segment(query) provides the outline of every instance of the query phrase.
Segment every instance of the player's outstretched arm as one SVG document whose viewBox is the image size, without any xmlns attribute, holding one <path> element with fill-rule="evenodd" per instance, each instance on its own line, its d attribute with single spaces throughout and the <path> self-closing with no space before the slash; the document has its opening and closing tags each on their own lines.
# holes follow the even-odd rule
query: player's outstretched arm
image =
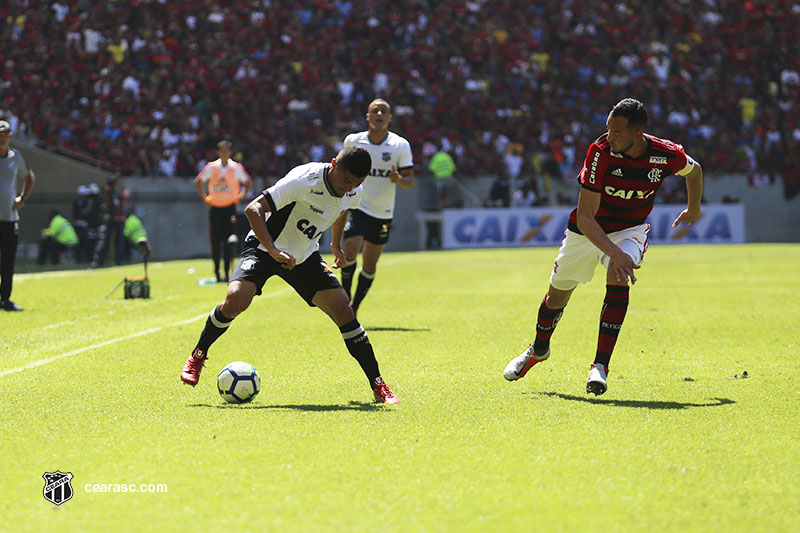
<svg viewBox="0 0 800 533">
<path fill-rule="evenodd" d="M 295 259 L 292 255 L 282 251 L 275 247 L 274 241 L 269 233 L 266 223 L 266 214 L 271 211 L 269 204 L 265 196 L 261 194 L 247 205 L 245 209 L 245 214 L 256 236 L 272 258 L 281 263 L 284 268 L 293 269 L 296 263 Z"/>
<path fill-rule="evenodd" d="M 199 195 L 204 202 L 208 203 L 208 197 L 205 190 L 203 178 L 203 172 L 202 172 L 196 176 L 193 181 L 195 187 Z"/>
<path fill-rule="evenodd" d="M 632 258 L 626 254 L 615 244 L 610 240 L 595 218 L 600 202 L 601 194 L 581 187 L 579 194 L 577 213 L 577 225 L 581 232 L 594 244 L 610 258 L 608 269 L 612 277 L 621 283 L 627 284 L 628 278 L 633 285 L 637 280 L 633 270 L 641 267 L 634 263 Z"/>
<path fill-rule="evenodd" d="M 404 169 L 398 172 L 393 164 L 389 175 L 390 181 L 405 189 L 409 189 L 413 188 L 415 180 L 415 174 L 413 168 Z"/>
<path fill-rule="evenodd" d="M 15 197 L 13 206 L 13 210 L 18 211 L 24 206 L 26 199 L 30 194 L 32 190 L 35 180 L 35 176 L 34 171 L 30 169 L 24 177 L 23 187 L 19 195 Z"/>
<path fill-rule="evenodd" d="M 330 245 L 331 250 L 335 257 L 333 268 L 341 268 L 346 266 L 346 257 L 341 246 L 343 233 L 347 218 L 349 212 L 345 211 L 334 222 L 331 227 L 332 231 L 332 237 Z"/>
<path fill-rule="evenodd" d="M 244 200 L 249 192 L 253 188 L 254 184 L 252 179 L 242 166 L 242 170 L 244 179 L 241 185 L 238 201 Z"/>
<path fill-rule="evenodd" d="M 703 172 L 699 163 L 695 162 L 694 166 L 690 172 L 686 176 L 687 200 L 687 209 L 683 210 L 673 223 L 671 227 L 676 228 L 682 221 L 688 225 L 694 223 L 702 217 L 701 204 L 703 189 Z"/>
</svg>

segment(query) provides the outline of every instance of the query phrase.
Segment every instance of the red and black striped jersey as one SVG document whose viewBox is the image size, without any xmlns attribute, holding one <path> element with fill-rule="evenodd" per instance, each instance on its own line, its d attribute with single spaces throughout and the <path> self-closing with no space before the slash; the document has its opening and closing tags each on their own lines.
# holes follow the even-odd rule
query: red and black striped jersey
<svg viewBox="0 0 800 533">
<path fill-rule="evenodd" d="M 577 177 L 581 187 L 601 194 L 600 204 L 595 218 L 603 230 L 608 233 L 643 224 L 652 210 L 656 193 L 664 178 L 677 173 L 686 174 L 694 163 L 686 154 L 682 146 L 671 141 L 644 134 L 649 148 L 642 157 L 634 158 L 611 152 L 606 133 L 600 137 L 589 147 L 583 167 Z M 577 224 L 577 208 L 570 213 L 568 227 L 572 232 L 580 233 Z"/>
</svg>

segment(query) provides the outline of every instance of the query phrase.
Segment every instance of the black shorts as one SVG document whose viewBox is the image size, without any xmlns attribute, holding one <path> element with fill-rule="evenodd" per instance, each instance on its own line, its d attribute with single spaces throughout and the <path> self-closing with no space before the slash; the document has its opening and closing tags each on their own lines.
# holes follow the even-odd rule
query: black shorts
<svg viewBox="0 0 800 533">
<path fill-rule="evenodd" d="M 268 278 L 277 275 L 283 279 L 306 301 L 308 305 L 314 307 L 312 300 L 318 291 L 332 289 L 343 289 L 337 277 L 326 264 L 318 252 L 312 253 L 307 259 L 290 270 L 283 267 L 266 252 L 257 248 L 258 240 L 251 237 L 245 241 L 244 248 L 231 276 L 229 281 L 250 281 L 256 285 L 258 295 L 262 294 L 262 289 Z"/>
<path fill-rule="evenodd" d="M 216 242 L 225 240 L 231 235 L 236 233 L 236 204 L 225 207 L 211 207 L 209 212 L 210 230 L 211 238 L 212 242 Z"/>
<path fill-rule="evenodd" d="M 344 240 L 356 236 L 362 236 L 368 242 L 378 245 L 383 245 L 388 242 L 391 229 L 392 219 L 381 219 L 373 217 L 357 209 L 355 210 L 350 210 L 347 222 L 344 231 Z"/>
</svg>

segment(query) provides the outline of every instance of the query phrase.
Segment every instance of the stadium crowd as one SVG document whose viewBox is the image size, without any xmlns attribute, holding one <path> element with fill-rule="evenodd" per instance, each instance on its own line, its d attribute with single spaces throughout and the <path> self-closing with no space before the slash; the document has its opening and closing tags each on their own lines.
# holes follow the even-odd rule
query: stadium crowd
<svg viewBox="0 0 800 533">
<path fill-rule="evenodd" d="M 573 179 L 588 145 L 603 131 L 609 107 L 627 95 L 644 101 L 651 114 L 650 132 L 682 142 L 709 171 L 763 172 L 775 179 L 797 179 L 800 112 L 800 2 L 793 0 L 680 0 L 658 4 L 645 0 L 582 2 L 558 0 L 397 0 L 257 0 L 245 1 L 133 0 L 109 2 L 12 0 L 0 4 L 0 112 L 10 119 L 16 135 L 51 149 L 62 148 L 118 166 L 123 175 L 192 176 L 212 157 L 217 140 L 229 137 L 253 178 L 277 177 L 300 162 L 332 158 L 347 133 L 363 129 L 365 104 L 378 95 L 393 103 L 393 129 L 409 139 L 421 169 L 439 149 L 451 153 L 460 174 L 544 174 Z"/>
</svg>

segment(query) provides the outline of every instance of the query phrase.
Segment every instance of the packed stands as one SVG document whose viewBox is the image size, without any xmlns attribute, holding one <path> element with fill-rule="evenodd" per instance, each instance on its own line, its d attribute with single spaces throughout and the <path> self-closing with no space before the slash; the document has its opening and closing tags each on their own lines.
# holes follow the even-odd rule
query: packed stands
<svg viewBox="0 0 800 533">
<path fill-rule="evenodd" d="M 242 1 L 135 0 L 107 2 L 11 0 L 0 4 L 0 111 L 12 120 L 16 135 L 51 149 L 66 150 L 119 167 L 123 175 L 192 176 L 213 153 L 218 139 L 230 138 L 253 177 L 276 177 L 299 162 L 332 158 L 347 132 L 364 129 L 367 102 L 380 95 L 393 104 L 393 129 L 411 141 L 420 170 L 440 147 L 452 153 L 461 176 L 515 170 L 521 163 L 529 174 L 546 173 L 572 179 L 589 143 L 602 133 L 610 106 L 628 95 L 642 100 L 650 108 L 652 133 L 682 142 L 709 172 L 734 171 L 772 175 L 797 171 L 800 136 L 800 2 L 789 0 L 680 0 L 658 3 L 642 0 L 577 2 L 561 1 L 344 0 Z"/>
</svg>

